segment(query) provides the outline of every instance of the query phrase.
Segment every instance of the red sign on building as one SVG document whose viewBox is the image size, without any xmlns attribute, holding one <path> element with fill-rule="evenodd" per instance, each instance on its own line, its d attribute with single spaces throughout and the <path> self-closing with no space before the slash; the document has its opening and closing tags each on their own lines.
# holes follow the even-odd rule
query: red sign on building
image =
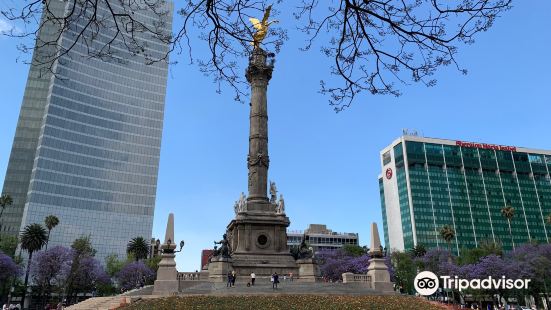
<svg viewBox="0 0 551 310">
<path fill-rule="evenodd" d="M 456 145 L 461 147 L 474 148 L 490 149 L 495 150 L 507 151 L 511 151 L 516 152 L 517 147 L 510 146 L 496 145 L 492 144 L 478 143 L 466 142 L 460 141 L 456 141 Z"/>
<path fill-rule="evenodd" d="M 391 168 L 388 168 L 386 171 L 386 177 L 389 181 L 392 178 L 393 174 L 393 172 Z"/>
</svg>

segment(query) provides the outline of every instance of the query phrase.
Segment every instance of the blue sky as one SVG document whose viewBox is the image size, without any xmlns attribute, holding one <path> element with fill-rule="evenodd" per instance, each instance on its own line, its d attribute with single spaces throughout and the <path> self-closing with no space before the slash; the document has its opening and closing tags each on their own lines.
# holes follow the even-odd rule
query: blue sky
<svg viewBox="0 0 551 310">
<path fill-rule="evenodd" d="M 551 67 L 549 52 L 551 45 L 551 2 L 546 0 L 514 1 L 515 7 L 496 21 L 493 29 L 480 35 L 474 45 L 460 47 L 458 61 L 470 71 L 466 77 L 450 67 L 437 72 L 438 85 L 430 88 L 420 85 L 400 86 L 404 94 L 400 97 L 361 95 L 350 109 L 336 115 L 323 95 L 318 94 L 320 78 L 328 76 L 330 61 L 317 50 L 302 52 L 298 50 L 304 37 L 291 28 L 287 42 L 278 56 L 268 95 L 269 117 L 270 179 L 275 181 L 285 198 L 287 214 L 291 220 L 290 229 L 303 230 L 311 223 L 326 224 L 335 231 L 360 233 L 360 244 L 368 244 L 370 222 L 377 222 L 382 230 L 377 176 L 380 172 L 379 151 L 402 134 L 402 128 L 416 129 L 429 137 L 467 140 L 544 149 L 551 149 L 549 134 Z M 177 259 L 179 271 L 199 269 L 201 249 L 211 248 L 213 240 L 219 240 L 233 215 L 233 203 L 247 187 L 248 104 L 235 103 L 231 92 L 215 93 L 212 79 L 201 74 L 194 65 L 188 65 L 184 55 L 174 55 L 172 60 L 181 61 L 170 69 L 167 93 L 163 139 L 153 235 L 162 239 L 169 211 L 175 213 L 176 239 L 186 240 L 186 246 Z M 29 67 L 16 60 L 20 55 L 16 48 L 17 40 L 0 37 L 0 87 L 2 114 L 0 125 L 0 184 L 3 182 Z"/>
</svg>

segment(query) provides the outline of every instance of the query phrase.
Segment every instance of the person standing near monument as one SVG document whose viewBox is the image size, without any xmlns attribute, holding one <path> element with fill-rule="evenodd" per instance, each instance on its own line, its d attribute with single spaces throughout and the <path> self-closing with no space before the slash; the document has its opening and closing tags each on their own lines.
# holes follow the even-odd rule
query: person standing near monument
<svg viewBox="0 0 551 310">
<path fill-rule="evenodd" d="M 232 285 L 233 280 L 232 273 L 228 271 L 227 278 L 227 287 L 231 287 Z"/>
<path fill-rule="evenodd" d="M 232 284 L 233 288 L 235 286 L 236 276 L 236 272 L 234 269 L 232 272 Z"/>
<path fill-rule="evenodd" d="M 276 271 L 275 273 L 274 271 L 274 274 L 272 274 L 272 279 L 273 279 L 272 283 L 273 289 L 277 289 L 278 287 L 279 280 L 279 276 Z"/>
<path fill-rule="evenodd" d="M 255 282 L 255 280 L 256 276 L 254 272 L 253 271 L 250 275 L 251 281 L 251 285 L 254 286 Z"/>
</svg>

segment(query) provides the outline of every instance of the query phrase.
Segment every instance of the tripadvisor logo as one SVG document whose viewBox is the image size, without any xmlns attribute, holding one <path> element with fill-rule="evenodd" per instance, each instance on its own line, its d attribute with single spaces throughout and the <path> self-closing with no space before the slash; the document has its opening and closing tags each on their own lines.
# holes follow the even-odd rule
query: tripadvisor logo
<svg viewBox="0 0 551 310">
<path fill-rule="evenodd" d="M 418 273 L 414 280 L 414 286 L 416 290 L 420 295 L 427 296 L 434 294 L 438 290 L 439 284 L 439 280 L 437 276 L 433 273 L 429 271 L 425 271 Z"/>
<path fill-rule="evenodd" d="M 467 289 L 528 289 L 528 285 L 531 280 L 529 279 L 509 279 L 504 276 L 500 278 L 493 278 L 492 276 L 482 279 L 463 279 L 456 276 L 437 276 L 433 273 L 429 271 L 422 271 L 414 278 L 414 286 L 419 295 L 428 296 L 433 294 L 438 290 L 441 280 L 443 289 L 456 289 L 460 291 Z"/>
</svg>

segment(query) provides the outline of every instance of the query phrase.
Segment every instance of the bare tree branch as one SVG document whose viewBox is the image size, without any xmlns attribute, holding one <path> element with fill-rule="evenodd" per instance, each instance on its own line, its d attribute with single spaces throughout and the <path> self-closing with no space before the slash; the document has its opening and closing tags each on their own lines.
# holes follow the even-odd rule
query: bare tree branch
<svg viewBox="0 0 551 310">
<path fill-rule="evenodd" d="M 401 95 L 397 85 L 406 85 L 412 82 L 420 82 L 427 86 L 435 85 L 434 73 L 442 66 L 454 65 L 461 73 L 467 73 L 457 62 L 456 56 L 459 44 L 472 44 L 476 35 L 489 29 L 499 14 L 511 8 L 511 0 L 335 0 L 329 1 L 299 0 L 293 16 L 300 22 L 299 29 L 306 35 L 305 52 L 320 42 L 322 52 L 332 60 L 331 75 L 338 77 L 336 86 L 335 79 L 321 80 L 321 93 L 328 96 L 330 104 L 338 112 L 350 106 L 359 93 Z M 67 6 L 61 16 L 50 9 L 58 0 L 25 0 L 23 8 L 1 11 L 4 17 L 31 25 L 34 21 L 38 25 L 34 31 L 8 34 L 20 38 L 36 38 L 36 48 L 45 50 L 35 62 L 50 69 L 62 56 L 82 53 L 71 53 L 79 42 L 86 46 L 85 56 L 108 60 L 125 61 L 117 57 L 117 51 L 125 50 L 134 55 L 143 55 L 148 63 L 167 61 L 170 53 L 187 53 L 190 63 L 197 63 L 202 73 L 213 77 L 219 93 L 225 85 L 234 90 L 235 100 L 242 102 L 248 94 L 246 82 L 242 74 L 252 48 L 250 44 L 253 30 L 248 18 L 261 16 L 268 3 L 268 0 L 186 0 L 176 12 L 182 17 L 182 25 L 173 35 L 162 31 L 168 13 L 165 0 L 66 0 Z M 282 28 L 273 27 L 263 45 L 277 53 L 287 38 L 287 32 Z M 148 48 L 151 40 L 170 44 L 166 54 L 152 54 Z M 37 36 L 47 23 L 57 25 L 58 33 L 47 36 Z M 140 18 L 146 11 L 158 17 L 154 26 Z M 98 44 L 98 36 L 108 37 L 107 43 Z M 195 36 L 207 46 L 193 45 Z M 33 51 L 33 47 L 21 45 L 21 51 Z M 276 7 L 285 5 L 282 0 L 276 0 Z M 68 31 L 71 36 L 61 36 Z"/>
</svg>

